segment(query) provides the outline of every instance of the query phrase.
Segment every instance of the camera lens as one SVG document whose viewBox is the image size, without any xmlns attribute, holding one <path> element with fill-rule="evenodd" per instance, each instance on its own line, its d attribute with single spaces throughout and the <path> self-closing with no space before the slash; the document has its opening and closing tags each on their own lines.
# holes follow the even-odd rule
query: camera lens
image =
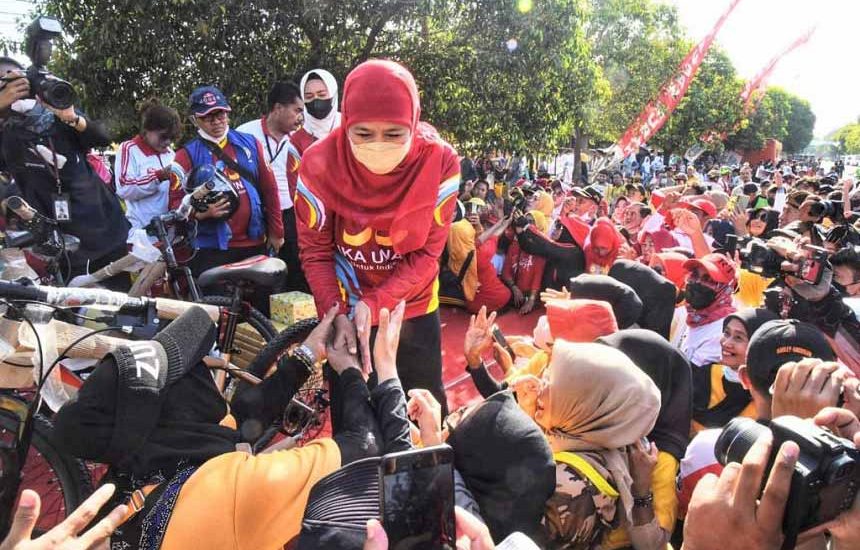
<svg viewBox="0 0 860 550">
<path fill-rule="evenodd" d="M 747 453 L 759 437 L 769 432 L 769 428 L 760 424 L 749 418 L 733 418 L 723 429 L 715 444 L 715 456 L 722 466 L 732 462 L 741 463 Z"/>
<path fill-rule="evenodd" d="M 60 80 L 46 81 L 43 84 L 42 95 L 46 102 L 58 109 L 66 109 L 74 105 L 76 99 L 76 95 L 72 86 L 67 82 Z"/>
</svg>

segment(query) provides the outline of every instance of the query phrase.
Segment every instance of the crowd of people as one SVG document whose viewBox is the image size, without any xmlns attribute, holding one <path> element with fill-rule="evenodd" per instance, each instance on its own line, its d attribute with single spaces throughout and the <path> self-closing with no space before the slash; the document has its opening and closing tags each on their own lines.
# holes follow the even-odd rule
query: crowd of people
<svg viewBox="0 0 860 550">
<path fill-rule="evenodd" d="M 784 512 L 799 444 L 759 439 L 740 464 L 719 462 L 715 448 L 723 427 L 740 417 L 766 422 L 789 414 L 806 419 L 860 445 L 860 323 L 853 307 L 860 292 L 860 188 L 851 180 L 791 161 L 725 166 L 642 153 L 575 183 L 537 169 L 532 179 L 523 155 L 504 161 L 463 159 L 422 119 L 418 88 L 409 70 L 392 61 L 367 60 L 346 76 L 341 94 L 331 73 L 314 68 L 299 83 L 276 82 L 266 96 L 266 114 L 232 129 L 230 98 L 210 84 L 193 90 L 186 108 L 196 133 L 175 150 L 183 119 L 175 109 L 152 100 L 143 106 L 139 134 L 118 147 L 111 189 L 87 153 L 110 142 L 104 128 L 73 107 L 60 110 L 32 98 L 16 61 L 0 58 L 3 159 L 18 194 L 82 242 L 68 263 L 73 274 L 93 271 L 126 253 L 126 235 L 182 202 L 209 170 L 234 190 L 198 213 L 192 273 L 266 253 L 278 254 L 290 268 L 283 287 L 312 293 L 322 322 L 264 383 L 239 393 L 227 408 L 202 360 L 214 341 L 214 326 L 201 333 L 181 318 L 156 336 L 152 350 L 165 358 L 168 373 L 148 386 L 141 385 L 134 355 L 109 354 L 54 420 L 57 443 L 75 457 L 108 463 L 116 490 L 107 486 L 55 530 L 34 541 L 52 549 L 74 539 L 107 501 L 97 524 L 76 540 L 128 548 L 387 548 L 387 535 L 375 515 L 356 503 L 378 488 L 347 482 L 368 457 L 447 443 L 455 455 L 457 548 L 489 549 L 519 531 L 543 548 L 651 549 L 781 548 Z M 333 435 L 293 449 L 253 455 L 250 435 L 271 424 L 323 359 L 330 392 Z M 450 412 L 442 378 L 441 304 L 465 308 L 472 316 L 464 341 L 465 361 L 480 400 Z M 858 548 L 860 501 L 853 501 L 837 518 L 802 535 L 798 548 Z M 25 490 L 5 548 L 26 548 L 38 513 L 38 498 Z M 497 316 L 537 313 L 532 334 L 508 335 L 506 347 L 494 335 Z M 343 505 L 327 518 L 315 504 L 334 498 Z M 113 288 L 128 286 L 127 273 L 111 280 Z"/>
</svg>

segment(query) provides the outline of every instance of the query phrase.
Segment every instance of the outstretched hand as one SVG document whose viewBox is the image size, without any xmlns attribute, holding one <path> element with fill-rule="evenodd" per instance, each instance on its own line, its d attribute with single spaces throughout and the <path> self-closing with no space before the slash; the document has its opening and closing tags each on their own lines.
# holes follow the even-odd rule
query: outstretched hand
<svg viewBox="0 0 860 550">
<path fill-rule="evenodd" d="M 478 314 L 471 317 L 469 325 L 465 335 L 464 350 L 468 366 L 472 368 L 478 367 L 482 360 L 483 353 L 489 349 L 492 342 L 492 330 L 496 316 L 495 311 L 488 316 L 486 306 L 482 306 Z"/>
<path fill-rule="evenodd" d="M 128 510 L 126 505 L 117 506 L 108 515 L 87 531 L 79 535 L 90 523 L 102 507 L 113 495 L 116 487 L 112 484 L 105 484 L 88 498 L 70 515 L 61 523 L 36 539 L 30 539 L 40 513 L 41 502 L 38 494 L 31 490 L 24 490 L 21 495 L 9 533 L 0 545 L 0 550 L 85 550 L 105 547 L 110 536 L 119 525 Z"/>
<path fill-rule="evenodd" d="M 335 319 L 338 315 L 340 307 L 339 304 L 334 304 L 326 313 L 324 317 L 308 336 L 304 341 L 304 345 L 308 347 L 314 354 L 315 359 L 318 363 L 326 358 L 326 345 L 331 338 L 334 331 L 334 325 Z"/>
<path fill-rule="evenodd" d="M 374 365 L 379 383 L 397 378 L 397 369 L 396 360 L 405 309 L 405 301 L 401 301 L 391 313 L 384 307 L 379 313 L 379 324 L 373 349 Z"/>
</svg>

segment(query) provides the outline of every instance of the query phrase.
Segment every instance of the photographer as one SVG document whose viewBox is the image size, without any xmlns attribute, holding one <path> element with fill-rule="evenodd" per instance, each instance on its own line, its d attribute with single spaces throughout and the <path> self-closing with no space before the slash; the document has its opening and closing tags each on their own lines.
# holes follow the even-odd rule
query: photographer
<svg viewBox="0 0 860 550">
<path fill-rule="evenodd" d="M 170 208 L 178 208 L 185 194 L 185 180 L 195 168 L 211 164 L 228 179 L 235 197 L 235 202 L 224 198 L 213 204 L 209 204 L 207 211 L 195 214 L 199 220 L 196 245 L 198 252 L 189 264 L 195 276 L 212 267 L 235 262 L 266 252 L 266 244 L 277 252 L 285 242 L 277 182 L 264 154 L 262 145 L 254 136 L 230 129 L 229 124 L 230 105 L 222 92 L 213 86 L 202 86 L 193 91 L 189 99 L 190 112 L 199 135 L 188 142 L 176 153 L 171 177 Z"/>
<path fill-rule="evenodd" d="M 108 146 L 111 140 L 102 125 L 90 120 L 70 102 L 75 100 L 72 88 L 46 71 L 43 66 L 50 56 L 50 40 L 59 34 L 58 30 L 46 31 L 42 27 L 49 18 L 40 18 L 28 27 L 25 48 L 34 64 L 25 76 L 17 71 L 20 67 L 13 63 L 0 64 L 0 71 L 6 75 L 2 83 L 2 107 L 10 107 L 3 114 L 2 156 L 24 199 L 41 214 L 58 222 L 60 231 L 80 238 L 80 248 L 65 259 L 69 277 L 94 271 L 126 254 L 126 240 L 129 227 L 118 200 L 98 176 L 87 161 L 89 149 Z M 105 286 L 118 290 L 127 289 L 131 281 L 124 273 L 107 280 Z M 30 99 L 22 99 L 28 89 Z"/>
</svg>

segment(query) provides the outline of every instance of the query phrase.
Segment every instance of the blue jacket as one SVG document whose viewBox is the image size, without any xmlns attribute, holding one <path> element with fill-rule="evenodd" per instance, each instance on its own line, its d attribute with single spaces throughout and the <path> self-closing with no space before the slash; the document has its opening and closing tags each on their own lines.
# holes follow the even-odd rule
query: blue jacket
<svg viewBox="0 0 860 550">
<path fill-rule="evenodd" d="M 198 225 L 196 244 L 196 248 L 228 250 L 232 234 L 226 220 L 203 220 Z M 259 161 L 257 154 L 257 141 L 253 136 L 230 129 L 227 135 L 227 140 L 233 147 L 236 153 L 236 163 L 257 178 Z M 240 178 L 245 189 L 251 206 L 251 217 L 248 228 L 248 237 L 257 239 L 263 236 L 265 231 L 265 221 L 261 198 L 255 185 L 240 174 Z M 203 143 L 201 137 L 196 137 L 184 146 L 187 151 L 193 167 L 213 163 L 213 155 L 209 148 Z M 214 163 L 217 169 L 223 171 L 225 167 L 223 161 L 215 160 Z"/>
</svg>

